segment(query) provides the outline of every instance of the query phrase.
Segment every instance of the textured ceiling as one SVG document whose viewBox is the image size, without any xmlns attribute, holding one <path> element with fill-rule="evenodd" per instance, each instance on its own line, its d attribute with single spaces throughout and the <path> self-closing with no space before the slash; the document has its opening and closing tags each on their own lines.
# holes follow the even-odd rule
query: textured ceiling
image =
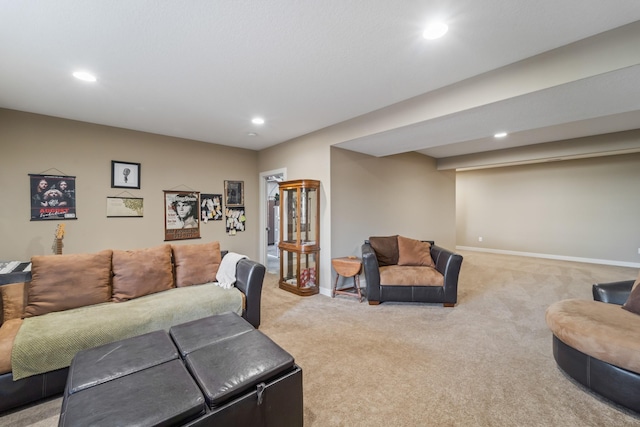
<svg viewBox="0 0 640 427">
<path fill-rule="evenodd" d="M 301 1 L 287 0 L 196 0 L 185 2 L 134 0 L 124 2 L 73 0 L 0 0 L 0 107 L 257 150 L 393 105 L 640 19 L 640 0 L 561 0 L 482 0 L 428 1 L 348 0 Z M 630 114 L 637 124 L 639 77 L 638 67 L 632 67 L 623 75 L 602 75 L 583 80 L 533 94 L 533 98 L 517 97 L 459 112 L 456 117 L 442 116 L 348 140 L 349 149 L 378 155 L 417 150 L 438 158 L 482 150 L 482 144 L 468 144 L 489 132 L 487 117 L 507 116 L 523 134 L 520 145 L 543 141 L 532 130 L 556 129 L 563 124 L 594 118 Z M 422 26 L 436 16 L 448 22 L 451 31 L 441 40 L 428 42 L 421 38 Z M 77 68 L 94 72 L 99 79 L 93 86 L 70 77 Z M 601 83 L 621 97 L 619 105 L 592 88 Z M 603 126 L 588 132 L 620 130 L 630 124 L 615 126 L 603 119 Z M 266 124 L 258 128 L 249 122 L 256 114 L 265 118 Z M 384 137 L 388 150 L 375 152 L 376 139 Z M 529 116 L 529 108 L 535 100 L 541 114 Z M 579 98 L 573 87 L 589 94 Z M 465 131 L 450 135 L 451 128 Z"/>
</svg>

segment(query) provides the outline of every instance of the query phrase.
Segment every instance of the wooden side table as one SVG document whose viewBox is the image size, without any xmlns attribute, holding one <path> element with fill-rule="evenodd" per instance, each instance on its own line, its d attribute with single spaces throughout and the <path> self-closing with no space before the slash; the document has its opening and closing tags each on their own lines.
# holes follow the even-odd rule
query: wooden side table
<svg viewBox="0 0 640 427">
<path fill-rule="evenodd" d="M 362 300 L 362 294 L 360 289 L 359 276 L 362 267 L 362 263 L 361 259 L 355 256 L 350 256 L 346 257 L 336 258 L 332 259 L 332 265 L 337 274 L 336 279 L 332 288 L 332 299 L 337 294 L 353 296 L 358 298 L 360 303 Z M 354 283 L 353 287 L 337 289 L 338 280 L 341 275 L 346 278 L 353 277 Z"/>
</svg>

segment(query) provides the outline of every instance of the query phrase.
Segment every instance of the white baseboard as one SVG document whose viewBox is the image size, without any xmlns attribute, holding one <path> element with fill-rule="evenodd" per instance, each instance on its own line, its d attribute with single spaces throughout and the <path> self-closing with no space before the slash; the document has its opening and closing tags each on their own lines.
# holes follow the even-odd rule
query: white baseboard
<svg viewBox="0 0 640 427">
<path fill-rule="evenodd" d="M 319 289 L 319 294 L 326 296 L 331 297 L 332 291 L 331 289 L 327 288 L 325 288 L 321 286 Z"/>
<path fill-rule="evenodd" d="M 510 255 L 550 259 L 568 261 L 616 266 L 636 268 L 640 268 L 640 263 L 618 261 L 577 257 L 555 255 L 535 253 L 504 250 L 485 248 L 462 246 L 456 246 L 456 250 L 463 250 Z"/>
</svg>

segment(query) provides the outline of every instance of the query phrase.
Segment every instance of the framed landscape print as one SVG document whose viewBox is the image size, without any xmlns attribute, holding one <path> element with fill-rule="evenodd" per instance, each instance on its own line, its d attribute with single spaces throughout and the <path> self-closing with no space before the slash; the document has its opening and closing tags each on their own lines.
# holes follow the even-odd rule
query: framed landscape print
<svg viewBox="0 0 640 427">
<path fill-rule="evenodd" d="M 77 219 L 76 210 L 76 176 L 29 174 L 30 179 L 31 197 L 31 221 L 55 220 L 68 219 Z"/>
<path fill-rule="evenodd" d="M 164 191 L 165 229 L 165 241 L 175 240 L 192 239 L 200 238 L 200 222 L 199 220 L 200 192 L 172 191 Z"/>
<path fill-rule="evenodd" d="M 135 163 L 116 161 L 112 161 L 111 174 L 111 188 L 123 188 L 140 189 L 140 171 L 141 167 L 140 163 Z"/>
<path fill-rule="evenodd" d="M 244 206 L 244 181 L 225 181 L 225 207 L 239 207 Z"/>
</svg>

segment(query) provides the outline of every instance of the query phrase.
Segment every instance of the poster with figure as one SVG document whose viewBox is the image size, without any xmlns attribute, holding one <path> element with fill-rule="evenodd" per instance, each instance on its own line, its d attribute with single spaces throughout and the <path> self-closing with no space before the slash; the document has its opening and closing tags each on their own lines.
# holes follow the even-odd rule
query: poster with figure
<svg viewBox="0 0 640 427">
<path fill-rule="evenodd" d="M 31 197 L 30 205 L 31 217 L 31 221 L 54 220 L 77 219 L 76 206 L 76 176 L 47 175 L 37 174 L 29 174 L 30 179 Z"/>
<path fill-rule="evenodd" d="M 202 223 L 207 223 L 209 220 L 220 221 L 223 219 L 222 203 L 222 194 L 206 194 L 202 193 L 200 197 L 201 201 L 200 206 Z"/>
<path fill-rule="evenodd" d="M 200 227 L 199 216 L 200 196 L 200 192 L 178 191 L 164 191 L 165 205 L 165 241 L 200 238 Z"/>
</svg>

